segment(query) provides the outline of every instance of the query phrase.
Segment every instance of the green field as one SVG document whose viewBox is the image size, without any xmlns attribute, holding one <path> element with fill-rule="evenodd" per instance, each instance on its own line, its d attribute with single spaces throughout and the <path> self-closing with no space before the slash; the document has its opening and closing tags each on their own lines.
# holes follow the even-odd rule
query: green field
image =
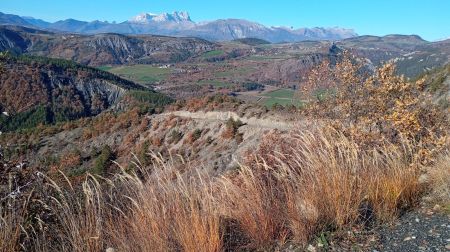
<svg viewBox="0 0 450 252">
<path fill-rule="evenodd" d="M 156 67 L 148 65 L 134 65 L 130 66 L 122 66 L 106 69 L 108 71 L 117 75 L 124 78 L 143 84 L 151 84 L 163 80 L 171 73 L 171 69 L 163 68 Z"/>
<path fill-rule="evenodd" d="M 285 98 L 292 99 L 292 98 L 294 95 L 295 91 L 290 89 L 279 89 L 263 94 L 263 96 L 264 96 L 272 98 Z"/>
<path fill-rule="evenodd" d="M 219 56 L 224 54 L 224 51 L 222 50 L 212 50 L 214 51 L 209 51 L 203 54 L 202 57 L 205 58 L 209 58 Z"/>
<path fill-rule="evenodd" d="M 303 103 L 301 101 L 297 99 L 293 99 L 295 92 L 294 90 L 288 89 L 279 89 L 264 94 L 261 96 L 265 97 L 263 98 L 258 103 L 266 106 L 270 108 L 271 107 L 275 104 L 284 105 L 282 106 L 291 105 L 299 106 Z"/>
<path fill-rule="evenodd" d="M 111 66 L 106 65 L 104 66 L 100 66 L 96 68 L 99 69 L 103 71 L 108 71 L 114 68 L 115 67 Z"/>
</svg>

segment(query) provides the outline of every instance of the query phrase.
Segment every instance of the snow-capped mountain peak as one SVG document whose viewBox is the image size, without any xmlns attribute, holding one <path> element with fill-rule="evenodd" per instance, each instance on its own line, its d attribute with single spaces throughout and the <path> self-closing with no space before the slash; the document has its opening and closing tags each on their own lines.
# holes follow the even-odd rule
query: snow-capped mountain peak
<svg viewBox="0 0 450 252">
<path fill-rule="evenodd" d="M 143 13 L 136 16 L 130 19 L 129 22 L 134 23 L 138 23 L 147 24 L 153 22 L 173 22 L 177 23 L 188 22 L 192 22 L 188 13 L 184 11 L 180 12 L 175 11 L 172 14 L 168 13 L 155 14 L 151 13 Z"/>
</svg>

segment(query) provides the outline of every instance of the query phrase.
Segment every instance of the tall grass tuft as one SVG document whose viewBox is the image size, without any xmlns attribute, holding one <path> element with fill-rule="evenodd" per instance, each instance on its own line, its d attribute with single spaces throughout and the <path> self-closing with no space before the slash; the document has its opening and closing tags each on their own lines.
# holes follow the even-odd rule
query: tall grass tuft
<svg viewBox="0 0 450 252">
<path fill-rule="evenodd" d="M 303 243 L 307 241 L 320 231 L 341 229 L 358 224 L 367 224 L 375 220 L 384 221 L 392 220 L 402 208 L 413 206 L 422 190 L 417 183 L 419 173 L 417 168 L 412 168 L 408 161 L 409 153 L 388 144 L 382 149 L 366 151 L 359 148 L 357 144 L 338 132 L 327 129 L 314 132 L 309 131 L 293 133 L 277 142 L 269 140 L 270 151 L 262 146 L 262 150 L 250 159 L 247 165 L 241 167 L 234 179 L 226 178 L 221 179 L 225 193 L 225 203 L 228 217 L 237 220 L 241 228 L 250 239 L 255 247 L 267 247 L 288 239 Z"/>
</svg>

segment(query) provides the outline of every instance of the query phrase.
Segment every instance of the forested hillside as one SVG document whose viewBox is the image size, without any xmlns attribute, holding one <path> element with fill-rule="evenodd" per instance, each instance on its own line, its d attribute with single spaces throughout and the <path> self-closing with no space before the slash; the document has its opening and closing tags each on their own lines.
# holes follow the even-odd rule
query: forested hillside
<svg viewBox="0 0 450 252">
<path fill-rule="evenodd" d="M 147 99 L 154 94 L 165 97 L 127 80 L 122 79 L 110 73 L 77 64 L 70 61 L 39 57 L 23 56 L 16 57 L 4 54 L 0 58 L 1 69 L 0 84 L 0 108 L 3 113 L 0 118 L 1 125 L 0 130 L 5 131 L 33 127 L 39 124 L 48 124 L 63 121 L 73 120 L 78 118 L 96 115 L 118 103 L 123 96 L 130 90 L 136 90 L 131 92 L 140 99 Z"/>
</svg>

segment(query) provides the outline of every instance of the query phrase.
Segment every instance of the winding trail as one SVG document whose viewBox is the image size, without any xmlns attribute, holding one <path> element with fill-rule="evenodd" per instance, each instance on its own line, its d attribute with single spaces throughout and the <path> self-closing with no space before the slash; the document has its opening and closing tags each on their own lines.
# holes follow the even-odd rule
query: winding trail
<svg viewBox="0 0 450 252">
<path fill-rule="evenodd" d="M 206 112 L 200 111 L 196 112 L 184 111 L 175 111 L 171 112 L 160 114 L 166 116 L 171 115 L 199 120 L 212 121 L 212 122 L 217 121 L 225 122 L 231 118 L 235 120 L 239 120 L 244 123 L 249 127 L 256 128 L 286 130 L 293 128 L 294 124 L 293 122 L 287 122 L 280 119 L 279 120 L 270 118 L 243 117 L 240 117 L 237 113 L 233 112 L 220 112 L 216 111 Z"/>
</svg>

